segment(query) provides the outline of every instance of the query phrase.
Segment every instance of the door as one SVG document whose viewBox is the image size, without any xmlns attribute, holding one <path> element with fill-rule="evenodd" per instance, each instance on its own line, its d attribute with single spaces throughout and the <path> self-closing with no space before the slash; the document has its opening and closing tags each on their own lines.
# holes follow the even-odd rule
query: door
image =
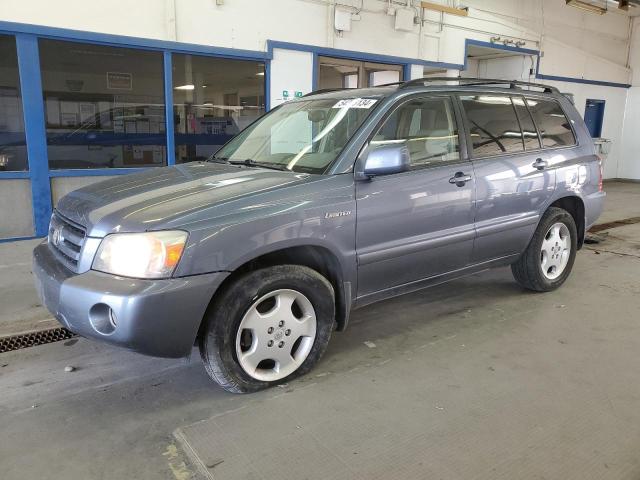
<svg viewBox="0 0 640 480">
<path fill-rule="evenodd" d="M 411 159 L 411 170 L 402 173 L 376 177 L 369 181 L 361 181 L 356 183 L 357 215 L 356 245 L 358 261 L 358 296 L 362 297 L 462 268 L 469 264 L 474 238 L 473 217 L 474 187 L 472 165 L 461 160 L 459 137 L 453 101 L 449 96 L 420 96 L 401 102 L 386 119 L 370 141 L 370 148 L 387 144 L 406 143 Z"/>
<path fill-rule="evenodd" d="M 476 238 L 473 251 L 472 261 L 477 264 L 521 253 L 526 247 L 536 227 L 542 212 L 555 189 L 555 171 L 549 154 L 541 148 L 539 135 L 524 97 L 495 94 L 459 96 L 469 133 L 474 169 L 476 177 Z M 532 99 L 530 105 L 536 108 L 540 101 Z"/>
<path fill-rule="evenodd" d="M 602 133 L 602 128 L 604 115 L 605 101 L 603 100 L 587 99 L 586 104 L 584 118 L 585 123 L 590 133 L 592 138 L 600 138 Z"/>
</svg>

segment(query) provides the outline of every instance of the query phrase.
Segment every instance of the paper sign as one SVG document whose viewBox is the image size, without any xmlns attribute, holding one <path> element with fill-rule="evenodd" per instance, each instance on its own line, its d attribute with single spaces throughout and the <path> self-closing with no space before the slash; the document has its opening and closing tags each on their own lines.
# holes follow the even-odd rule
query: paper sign
<svg viewBox="0 0 640 480">
<path fill-rule="evenodd" d="M 376 99 L 358 98 L 352 99 L 344 99 L 337 102 L 332 108 L 359 108 L 368 109 L 372 107 L 377 101 Z"/>
</svg>

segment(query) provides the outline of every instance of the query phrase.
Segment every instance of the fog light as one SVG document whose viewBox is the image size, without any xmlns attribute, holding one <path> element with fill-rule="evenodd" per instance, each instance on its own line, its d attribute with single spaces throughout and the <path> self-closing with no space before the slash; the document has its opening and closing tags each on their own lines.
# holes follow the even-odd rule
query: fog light
<svg viewBox="0 0 640 480">
<path fill-rule="evenodd" d="M 114 311 L 107 305 L 102 303 L 99 303 L 90 308 L 89 315 L 90 323 L 94 330 L 102 335 L 110 335 L 115 331 L 117 324 L 117 318 Z"/>
</svg>

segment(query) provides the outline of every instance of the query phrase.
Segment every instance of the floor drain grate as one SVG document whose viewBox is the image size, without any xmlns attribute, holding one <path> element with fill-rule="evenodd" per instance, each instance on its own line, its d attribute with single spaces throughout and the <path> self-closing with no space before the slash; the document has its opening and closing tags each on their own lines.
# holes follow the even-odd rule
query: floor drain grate
<svg viewBox="0 0 640 480">
<path fill-rule="evenodd" d="M 18 335 L 4 337 L 0 339 L 0 353 L 51 343 L 72 338 L 76 336 L 73 332 L 61 327 L 41 331 Z"/>
<path fill-rule="evenodd" d="M 590 228 L 589 232 L 594 233 L 610 229 L 633 224 L 640 223 L 640 217 L 634 217 L 601 224 L 594 225 Z"/>
</svg>

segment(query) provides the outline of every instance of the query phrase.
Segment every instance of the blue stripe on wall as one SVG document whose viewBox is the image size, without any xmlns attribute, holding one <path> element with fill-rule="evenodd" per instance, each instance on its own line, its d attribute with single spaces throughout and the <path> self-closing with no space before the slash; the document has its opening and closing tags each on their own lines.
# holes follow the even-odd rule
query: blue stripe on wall
<svg viewBox="0 0 640 480">
<path fill-rule="evenodd" d="M 51 189 L 48 171 L 48 161 L 46 137 L 44 107 L 39 60 L 38 38 L 34 36 L 25 34 L 16 34 L 16 41 L 20 77 L 20 82 L 23 105 L 26 141 L 31 183 L 32 200 L 35 235 L 39 237 L 47 234 L 52 208 Z"/>
</svg>

